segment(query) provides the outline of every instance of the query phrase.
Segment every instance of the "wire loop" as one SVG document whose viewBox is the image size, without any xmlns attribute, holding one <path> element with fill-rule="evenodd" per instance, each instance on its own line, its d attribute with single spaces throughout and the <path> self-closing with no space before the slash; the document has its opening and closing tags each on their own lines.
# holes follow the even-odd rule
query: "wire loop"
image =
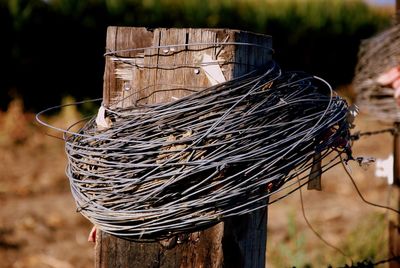
<svg viewBox="0 0 400 268">
<path fill-rule="evenodd" d="M 334 93 L 328 83 L 321 79 L 301 72 L 282 72 L 275 63 L 264 69 L 236 79 L 194 93 L 170 103 L 127 108 L 105 111 L 112 127 L 99 130 L 93 117 L 76 133 L 65 129 L 65 147 L 68 159 L 67 175 L 70 181 L 72 192 L 80 212 L 103 231 L 130 240 L 140 239 L 155 240 L 166 238 L 181 233 L 197 231 L 217 223 L 227 217 L 246 214 L 267 206 L 267 196 L 272 204 L 298 189 L 298 182 L 307 183 L 315 154 L 321 154 L 321 160 L 332 154 L 322 166 L 322 173 L 340 162 L 339 155 L 345 153 L 351 158 L 349 124 L 347 120 L 348 107 L 345 101 Z"/>
</svg>

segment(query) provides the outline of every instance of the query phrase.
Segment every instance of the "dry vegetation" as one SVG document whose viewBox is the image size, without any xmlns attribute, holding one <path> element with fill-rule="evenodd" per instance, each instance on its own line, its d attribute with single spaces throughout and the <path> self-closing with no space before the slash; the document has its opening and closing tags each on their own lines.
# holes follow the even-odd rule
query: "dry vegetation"
<svg viewBox="0 0 400 268">
<path fill-rule="evenodd" d="M 63 149 L 63 142 L 45 135 L 45 130 L 34 123 L 34 114 L 23 113 L 22 101 L 16 100 L 11 102 L 7 111 L 0 114 L 0 257 L 2 267 L 92 267 L 93 255 L 93 245 L 86 241 L 90 228 L 88 221 L 75 211 L 75 206 L 64 171 L 66 161 Z M 370 207 L 361 201 L 341 167 L 339 166 L 323 176 L 324 192 L 304 191 L 304 203 L 309 220 L 322 236 L 350 255 L 355 262 L 368 257 L 385 258 L 387 251 L 387 225 L 384 211 Z M 329 263 L 335 267 L 345 264 L 345 259 L 335 251 L 326 246 L 310 231 L 302 217 L 299 194 L 295 193 L 286 199 L 271 206 L 269 210 L 268 267 L 326 267 Z M 385 203 L 387 198 L 387 187 L 384 179 L 374 178 L 374 165 L 365 170 L 352 163 L 353 174 L 366 198 L 377 203 Z M 354 145 L 354 155 L 368 155 L 378 157 L 386 157 L 391 151 L 391 136 L 387 134 L 363 139 Z M 49 119 L 56 125 L 66 125 L 80 117 L 73 108 L 65 109 L 58 115 Z M 373 130 L 386 127 L 373 121 L 362 114 L 356 123 L 361 130 Z"/>
<path fill-rule="evenodd" d="M 0 114 L 0 248 L 1 267 L 57 267 L 61 268 L 78 267 L 92 267 L 93 251 L 93 246 L 86 241 L 91 226 L 81 215 L 75 212 L 75 205 L 69 190 L 68 181 L 64 174 L 66 160 L 64 154 L 62 141 L 46 136 L 44 129 L 38 127 L 34 120 L 34 115 L 23 113 L 22 104 L 18 99 L 10 103 L 7 113 Z M 63 122 L 67 123 L 77 118 L 76 112 L 72 109 L 65 109 L 53 122 L 59 125 Z"/>
</svg>

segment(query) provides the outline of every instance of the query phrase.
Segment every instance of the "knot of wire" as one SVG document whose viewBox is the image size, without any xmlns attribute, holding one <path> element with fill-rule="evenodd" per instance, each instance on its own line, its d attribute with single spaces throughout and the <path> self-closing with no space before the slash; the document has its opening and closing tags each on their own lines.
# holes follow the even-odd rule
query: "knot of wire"
<svg viewBox="0 0 400 268">
<path fill-rule="evenodd" d="M 363 40 L 360 46 L 355 75 L 353 82 L 354 89 L 357 94 L 357 103 L 363 111 L 367 112 L 380 120 L 388 122 L 400 122 L 400 108 L 396 101 L 393 88 L 378 83 L 377 78 L 384 73 L 400 64 L 400 25 L 396 25 L 369 39 Z"/>
<path fill-rule="evenodd" d="M 65 145 L 68 162 L 66 172 L 79 211 L 101 230 L 124 239 L 153 241 L 200 230 L 215 224 L 228 217 L 243 215 L 262 208 L 285 197 L 307 183 L 311 178 L 324 172 L 341 162 L 341 154 L 351 155 L 348 110 L 347 102 L 335 94 L 329 84 L 319 78 L 300 72 L 282 72 L 276 64 L 272 64 L 233 80 L 204 89 L 169 103 L 148 105 L 138 107 L 106 109 L 106 117 L 112 125 L 108 128 L 99 128 L 94 117 L 90 119 L 78 132 L 66 131 Z M 319 169 L 311 168 L 322 161 Z"/>
</svg>

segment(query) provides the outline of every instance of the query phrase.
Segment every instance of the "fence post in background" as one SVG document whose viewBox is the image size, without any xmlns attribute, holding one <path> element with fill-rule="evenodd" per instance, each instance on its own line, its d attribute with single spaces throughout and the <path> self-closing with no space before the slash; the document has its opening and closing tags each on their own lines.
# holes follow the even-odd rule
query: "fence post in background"
<svg viewBox="0 0 400 268">
<path fill-rule="evenodd" d="M 118 57 L 125 60 L 120 62 L 113 56 L 106 56 L 103 94 L 105 106 L 112 108 L 133 106 L 138 100 L 142 103 L 151 103 L 168 102 L 186 95 L 186 91 L 168 91 L 168 86 L 191 88 L 210 86 L 215 78 L 201 66 L 201 61 L 217 60 L 225 79 L 230 80 L 262 66 L 271 60 L 271 55 L 264 49 L 252 46 L 226 44 L 216 46 L 215 43 L 233 42 L 252 43 L 264 47 L 272 47 L 271 37 L 242 31 L 222 29 L 169 29 L 161 28 L 153 29 L 130 27 L 108 27 L 106 49 L 113 51 L 120 50 Z M 265 268 L 267 210 L 258 210 L 252 214 L 231 218 L 206 230 L 187 235 L 192 238 L 177 244 L 175 239 L 151 243 L 130 242 L 110 235 L 101 231 L 97 231 L 95 263 L 95 268 L 112 267 L 242 267 Z M 199 46 L 168 47 L 168 45 L 210 43 L 209 47 Z M 196 66 L 181 68 L 158 68 L 162 66 L 177 66 L 175 65 Z M 154 47 L 140 51 L 121 51 L 144 47 Z M 133 69 L 133 65 L 139 66 Z"/>
<path fill-rule="evenodd" d="M 394 135 L 393 150 L 393 161 L 394 159 L 393 168 L 393 186 L 396 198 L 397 198 L 396 207 L 398 209 L 400 209 L 400 132 L 399 134 L 400 127 L 400 123 L 398 122 L 394 123 Z M 389 257 L 396 256 L 400 256 L 400 215 L 398 215 L 396 220 L 389 220 Z M 395 12 L 395 16 L 396 24 L 400 24 L 400 0 L 396 0 Z M 392 268 L 400 268 L 400 261 L 392 261 L 389 266 Z"/>
<path fill-rule="evenodd" d="M 399 134 L 400 128 L 400 123 L 394 123 L 393 144 L 393 186 L 393 191 L 397 200 L 395 205 L 396 209 L 400 209 L 400 132 Z M 399 230 L 400 222 L 400 215 L 397 215 L 397 219 L 391 219 L 389 222 L 389 258 L 395 256 L 400 256 L 400 228 Z M 400 263 L 397 259 L 396 261 L 390 262 L 389 268 L 400 268 Z"/>
<path fill-rule="evenodd" d="M 399 134 L 400 127 L 400 123 L 396 122 L 394 125 L 393 141 L 394 141 L 393 145 L 394 159 L 394 165 L 393 176 L 394 174 L 393 180 L 393 184 L 398 187 L 400 186 L 400 132 Z"/>
</svg>

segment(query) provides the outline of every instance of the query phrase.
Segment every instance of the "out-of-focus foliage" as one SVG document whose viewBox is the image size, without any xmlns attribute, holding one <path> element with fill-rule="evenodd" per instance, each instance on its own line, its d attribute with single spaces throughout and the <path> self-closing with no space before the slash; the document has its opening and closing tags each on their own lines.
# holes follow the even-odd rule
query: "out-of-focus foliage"
<svg viewBox="0 0 400 268">
<path fill-rule="evenodd" d="M 148 27 L 222 27 L 248 30 L 272 35 L 276 52 L 275 59 L 286 69 L 304 70 L 324 77 L 335 85 L 349 83 L 353 75 L 358 47 L 360 40 L 368 37 L 390 24 L 391 18 L 390 10 L 373 8 L 357 0 L 184 0 L 51 0 L 0 0 L 0 28 L 3 35 L 0 47 L 2 51 L 0 89 L 0 104 L 5 107 L 8 97 L 21 94 L 27 107 L 37 107 L 44 103 L 58 103 L 61 95 L 70 94 L 78 98 L 101 95 L 104 60 L 102 56 L 105 45 L 106 27 L 110 25 L 143 26 Z"/>
</svg>

